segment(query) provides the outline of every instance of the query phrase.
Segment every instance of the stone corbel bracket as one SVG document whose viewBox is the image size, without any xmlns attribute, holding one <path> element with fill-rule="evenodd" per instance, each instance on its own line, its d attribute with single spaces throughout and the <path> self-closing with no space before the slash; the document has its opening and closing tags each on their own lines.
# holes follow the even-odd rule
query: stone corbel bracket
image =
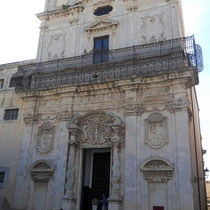
<svg viewBox="0 0 210 210">
<path fill-rule="evenodd" d="M 33 164 L 32 165 L 30 169 L 32 179 L 34 180 L 32 181 L 39 182 L 47 182 L 52 178 L 54 171 L 54 170 L 53 166 L 48 162 L 43 160 L 39 161 L 37 161 Z"/>
<path fill-rule="evenodd" d="M 147 161 L 146 162 L 141 169 L 141 170 L 143 173 L 143 177 L 150 183 L 166 183 L 170 180 L 173 175 L 173 170 L 174 170 L 172 166 L 168 161 L 156 158 L 157 159 L 151 159 Z"/>
<path fill-rule="evenodd" d="M 85 29 L 86 33 L 90 34 L 89 35 L 93 33 L 95 33 L 101 31 L 111 30 L 113 33 L 116 32 L 117 26 L 118 28 L 119 23 L 118 21 L 108 20 L 100 20 L 96 22 Z"/>
</svg>

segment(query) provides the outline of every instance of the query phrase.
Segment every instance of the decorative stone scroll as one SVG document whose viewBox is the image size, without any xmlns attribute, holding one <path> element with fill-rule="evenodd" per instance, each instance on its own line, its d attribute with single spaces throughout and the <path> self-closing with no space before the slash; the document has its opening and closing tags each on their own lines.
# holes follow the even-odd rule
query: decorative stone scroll
<svg viewBox="0 0 210 210">
<path fill-rule="evenodd" d="M 38 151 L 42 153 L 46 153 L 50 151 L 53 147 L 55 131 L 55 126 L 50 122 L 45 122 L 39 127 L 38 132 L 37 145 L 36 147 Z"/>
<path fill-rule="evenodd" d="M 158 159 L 154 159 L 147 161 L 143 166 L 141 170 L 142 170 L 144 178 L 149 182 L 152 183 L 167 183 L 169 179 L 173 176 L 173 168 L 169 162 L 164 160 Z"/>
<path fill-rule="evenodd" d="M 40 161 L 38 161 L 33 164 L 32 165 L 30 169 L 32 179 L 36 182 L 47 182 L 52 178 L 54 171 L 54 169 L 52 165 L 46 161 L 42 160 Z"/>
<path fill-rule="evenodd" d="M 156 149 L 160 148 L 164 146 L 164 144 L 168 143 L 168 133 L 167 122 L 167 118 L 162 116 L 160 113 L 154 112 L 156 113 L 152 113 L 145 121 L 145 143 L 149 145 L 151 148 Z"/>
</svg>

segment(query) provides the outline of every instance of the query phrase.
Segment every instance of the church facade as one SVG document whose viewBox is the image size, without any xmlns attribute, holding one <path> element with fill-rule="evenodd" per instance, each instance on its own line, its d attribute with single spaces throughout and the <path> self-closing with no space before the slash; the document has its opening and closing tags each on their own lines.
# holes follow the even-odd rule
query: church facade
<svg viewBox="0 0 210 210">
<path fill-rule="evenodd" d="M 2 209 L 35 210 L 93 210 L 95 204 L 97 210 L 206 210 L 206 205 L 202 150 L 197 101 L 195 87 L 198 83 L 198 74 L 202 69 L 202 52 L 194 37 L 185 37 L 180 0 L 140 0 L 84 0 L 80 1 L 60 0 L 46 0 L 45 11 L 37 15 L 41 22 L 37 58 L 34 60 L 0 66 L 0 87 L 1 101 L 0 136 L 3 147 L 0 148 L 0 188 Z"/>
</svg>

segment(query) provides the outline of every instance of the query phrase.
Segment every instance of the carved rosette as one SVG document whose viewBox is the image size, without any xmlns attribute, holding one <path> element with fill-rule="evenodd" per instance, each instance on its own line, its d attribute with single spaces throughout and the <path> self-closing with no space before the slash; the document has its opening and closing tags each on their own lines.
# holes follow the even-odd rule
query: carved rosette
<svg viewBox="0 0 210 210">
<path fill-rule="evenodd" d="M 33 164 L 32 165 L 30 169 L 32 179 L 36 182 L 47 182 L 51 179 L 52 175 L 53 177 L 54 169 L 51 164 L 46 161 L 38 161 Z"/>
<path fill-rule="evenodd" d="M 173 175 L 173 168 L 170 163 L 164 160 L 158 159 L 152 159 L 154 160 L 150 160 L 145 163 L 141 170 L 142 170 L 144 178 L 149 182 L 152 183 L 167 183 Z"/>
<path fill-rule="evenodd" d="M 145 143 L 149 145 L 151 148 L 156 149 L 163 147 L 167 142 L 168 144 L 168 133 L 167 122 L 167 118 L 163 116 L 159 113 L 155 112 L 156 113 L 152 113 L 145 121 Z"/>
<path fill-rule="evenodd" d="M 36 147 L 38 151 L 42 153 L 46 153 L 50 151 L 53 147 L 55 131 L 55 126 L 50 122 L 45 122 L 39 127 L 38 132 L 37 145 Z"/>
</svg>

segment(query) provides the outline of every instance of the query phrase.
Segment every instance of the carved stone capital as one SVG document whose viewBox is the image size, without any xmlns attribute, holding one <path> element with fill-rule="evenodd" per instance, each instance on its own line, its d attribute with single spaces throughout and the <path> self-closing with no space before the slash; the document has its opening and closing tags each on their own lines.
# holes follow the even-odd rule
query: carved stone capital
<svg viewBox="0 0 210 210">
<path fill-rule="evenodd" d="M 124 107 L 124 114 L 128 116 L 129 115 L 143 114 L 145 112 L 145 108 L 142 106 L 138 104 L 126 104 Z"/>
<path fill-rule="evenodd" d="M 185 97 L 181 97 L 179 98 L 168 102 L 168 105 L 167 110 L 171 112 L 183 111 L 187 111 L 189 107 L 190 104 L 187 98 Z"/>
<path fill-rule="evenodd" d="M 64 110 L 66 111 L 61 112 L 56 115 L 56 119 L 59 121 L 66 121 L 71 120 L 69 119 L 73 116 L 72 115 L 68 110 Z"/>
<path fill-rule="evenodd" d="M 37 121 L 40 120 L 42 115 L 40 114 L 33 114 L 27 113 L 26 115 L 25 113 L 23 120 L 25 124 L 30 124 L 39 122 Z"/>
</svg>

